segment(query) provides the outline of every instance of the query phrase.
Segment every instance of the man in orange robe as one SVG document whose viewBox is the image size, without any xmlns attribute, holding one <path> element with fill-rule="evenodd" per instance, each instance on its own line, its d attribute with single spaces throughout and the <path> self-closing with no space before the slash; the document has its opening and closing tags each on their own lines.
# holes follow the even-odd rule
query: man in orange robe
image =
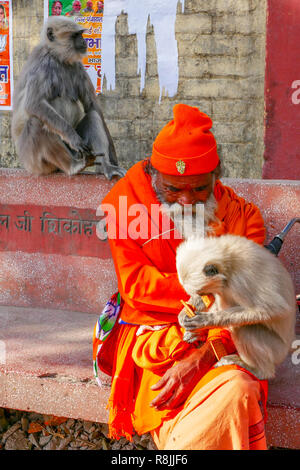
<svg viewBox="0 0 300 470">
<path fill-rule="evenodd" d="M 229 331 L 224 329 L 209 329 L 205 333 L 200 347 L 182 341 L 183 332 L 178 323 L 178 315 L 182 309 L 181 299 L 187 301 L 188 297 L 179 282 L 176 271 L 176 249 L 186 235 L 176 224 L 176 218 L 168 217 L 169 229 L 161 206 L 169 207 L 177 203 L 177 208 L 194 207 L 204 203 L 205 230 L 214 236 L 230 233 L 246 237 L 262 244 L 265 237 L 264 223 L 258 208 L 236 195 L 232 189 L 219 182 L 219 160 L 214 136 L 210 131 L 212 120 L 196 108 L 181 104 L 174 106 L 174 119 L 165 126 L 155 140 L 150 160 L 138 162 L 115 185 L 101 203 L 105 212 L 110 246 L 118 281 L 118 288 L 123 302 L 120 317 L 97 359 L 99 364 L 111 362 L 112 385 L 109 403 L 110 437 L 117 438 L 124 434 L 130 440 L 134 429 L 139 435 L 150 431 L 158 449 L 196 450 L 201 449 L 266 449 L 262 408 L 266 401 L 267 388 L 265 383 L 237 365 L 214 367 L 219 357 L 216 351 L 232 354 L 235 350 Z M 97 338 L 94 338 L 94 360 L 97 353 Z"/>
</svg>

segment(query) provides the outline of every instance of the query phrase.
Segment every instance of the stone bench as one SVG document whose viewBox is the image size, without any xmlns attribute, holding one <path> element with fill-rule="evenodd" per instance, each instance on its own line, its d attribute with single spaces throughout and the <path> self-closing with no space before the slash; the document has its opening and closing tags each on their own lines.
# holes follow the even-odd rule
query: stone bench
<svg viewBox="0 0 300 470">
<path fill-rule="evenodd" d="M 95 322 L 106 301 L 118 289 L 108 243 L 96 237 L 96 210 L 104 196 L 114 184 L 101 176 L 83 175 L 69 178 L 59 173 L 41 178 L 30 177 L 22 170 L 0 169 L 0 407 L 31 411 L 106 423 L 108 415 L 106 408 L 109 391 L 109 378 L 103 376 L 103 387 L 99 388 L 93 376 L 92 363 L 92 335 Z M 270 384 L 267 431 L 269 445 L 292 448 L 300 448 L 299 420 L 300 416 L 300 365 L 293 365 L 290 356 L 279 369 L 276 379 Z M 268 241 L 285 226 L 288 221 L 299 214 L 300 183 L 288 181 L 234 180 L 224 179 L 224 183 L 230 185 L 241 195 L 257 204 L 261 209 L 268 227 Z M 298 293 L 300 293 L 299 257 L 297 253 L 299 242 L 299 224 L 289 234 L 282 248 L 280 256 L 293 277 Z"/>
</svg>

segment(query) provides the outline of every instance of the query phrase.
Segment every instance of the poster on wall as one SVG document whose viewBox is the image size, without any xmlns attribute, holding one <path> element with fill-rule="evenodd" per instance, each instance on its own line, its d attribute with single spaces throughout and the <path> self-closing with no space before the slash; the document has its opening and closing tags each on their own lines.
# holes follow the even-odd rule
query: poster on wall
<svg viewBox="0 0 300 470">
<path fill-rule="evenodd" d="M 77 23 L 83 26 L 86 30 L 83 36 L 87 43 L 88 48 L 87 53 L 83 60 L 83 64 L 88 72 L 97 94 L 101 92 L 101 42 L 104 1 L 88 0 L 57 0 L 44 0 L 44 14 L 46 19 L 50 16 L 64 16 L 72 18 Z"/>
<path fill-rule="evenodd" d="M 12 35 L 12 0 L 0 0 L 0 110 L 12 110 L 13 79 Z"/>
</svg>

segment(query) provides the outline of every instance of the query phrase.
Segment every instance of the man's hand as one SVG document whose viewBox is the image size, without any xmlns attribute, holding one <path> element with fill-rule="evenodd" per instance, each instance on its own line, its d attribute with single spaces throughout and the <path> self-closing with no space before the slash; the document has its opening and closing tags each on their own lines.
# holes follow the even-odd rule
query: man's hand
<svg viewBox="0 0 300 470">
<path fill-rule="evenodd" d="M 201 378 L 216 362 L 215 356 L 209 344 L 205 343 L 201 348 L 189 351 L 186 356 L 168 370 L 158 382 L 151 387 L 152 390 L 161 390 L 157 397 L 149 405 L 155 407 L 159 410 L 166 409 L 166 408 L 173 409 L 177 407 L 183 403 Z"/>
</svg>

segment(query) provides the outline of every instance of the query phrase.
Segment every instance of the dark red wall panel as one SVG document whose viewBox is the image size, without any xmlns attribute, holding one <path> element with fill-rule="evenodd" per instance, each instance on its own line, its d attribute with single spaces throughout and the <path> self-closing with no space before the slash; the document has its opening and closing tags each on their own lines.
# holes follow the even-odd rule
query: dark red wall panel
<svg viewBox="0 0 300 470">
<path fill-rule="evenodd" d="M 266 67 L 265 90 L 265 161 L 263 169 L 263 178 L 274 179 L 300 179 L 300 0 L 268 0 L 266 43 Z"/>
</svg>

